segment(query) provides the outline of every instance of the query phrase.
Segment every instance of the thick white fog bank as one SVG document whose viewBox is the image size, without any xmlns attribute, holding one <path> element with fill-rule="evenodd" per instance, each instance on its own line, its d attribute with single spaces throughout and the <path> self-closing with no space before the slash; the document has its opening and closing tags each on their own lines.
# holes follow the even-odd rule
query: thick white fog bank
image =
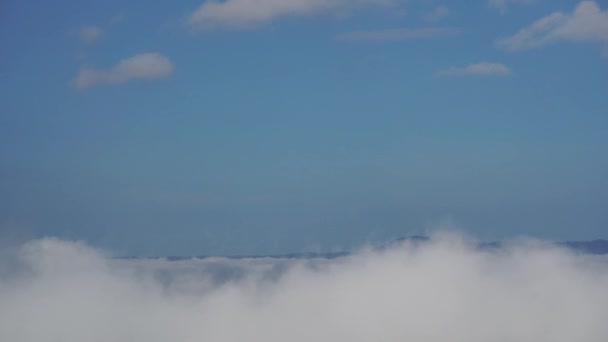
<svg viewBox="0 0 608 342">
<path fill-rule="evenodd" d="M 331 260 L 253 259 L 212 259 L 176 261 L 156 260 L 121 260 L 108 258 L 101 252 L 82 244 L 49 239 L 34 241 L 0 253 L 0 341 L 53 341 L 76 342 L 99 341 L 209 341 L 220 342 L 263 341 L 268 342 L 327 341 L 335 342 L 368 341 L 434 341 L 479 342 L 532 341 L 537 342 L 608 341 L 608 258 L 599 256 L 576 255 L 567 250 L 536 242 L 518 243 L 499 250 L 482 251 L 458 237 L 441 235 L 422 245 L 404 244 L 381 250 L 365 250 L 346 257 Z"/>
</svg>

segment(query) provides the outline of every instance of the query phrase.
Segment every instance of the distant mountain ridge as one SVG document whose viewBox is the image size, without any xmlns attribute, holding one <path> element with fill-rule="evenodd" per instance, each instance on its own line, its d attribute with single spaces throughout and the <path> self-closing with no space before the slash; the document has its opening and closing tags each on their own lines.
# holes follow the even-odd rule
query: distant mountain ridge
<svg viewBox="0 0 608 342">
<path fill-rule="evenodd" d="M 592 254 L 601 255 L 608 254 L 608 240 L 600 239 L 588 241 L 572 241 L 562 242 L 558 243 L 558 244 L 572 249 L 576 251 L 582 252 L 588 254 Z"/>
<path fill-rule="evenodd" d="M 586 254 L 603 255 L 608 254 L 608 240 L 602 239 L 594 239 L 596 240 L 582 241 L 570 241 L 554 242 L 557 246 L 566 247 L 576 252 Z M 413 236 L 409 237 L 404 237 L 394 240 L 399 243 L 409 241 L 416 243 L 423 243 L 427 242 L 431 239 L 426 236 Z M 492 241 L 488 242 L 479 242 L 478 247 L 482 249 L 495 249 L 503 247 L 505 243 L 498 241 Z"/>
<path fill-rule="evenodd" d="M 555 242 L 556 245 L 568 248 L 578 253 L 594 255 L 608 255 L 608 240 L 602 239 L 597 239 L 586 241 L 571 241 Z M 258 258 L 272 258 L 295 259 L 309 259 L 316 258 L 333 259 L 349 255 L 351 251 L 343 251 L 341 252 L 329 252 L 323 253 L 309 252 L 267 255 L 253 255 L 229 256 L 223 258 L 235 259 Z M 427 243 L 432 239 L 427 236 L 413 235 L 415 236 L 404 237 L 398 238 L 387 243 L 376 246 L 376 248 L 383 249 L 402 243 L 409 242 L 416 244 L 422 244 Z M 214 256 L 207 256 L 202 255 L 198 256 L 177 256 L 155 257 L 149 257 L 144 259 L 166 259 L 170 261 L 175 261 L 191 259 L 206 259 Z M 502 248 L 505 242 L 495 241 L 489 242 L 480 242 L 477 246 L 482 250 L 489 250 Z M 122 259 L 141 259 L 137 257 L 126 257 Z"/>
</svg>

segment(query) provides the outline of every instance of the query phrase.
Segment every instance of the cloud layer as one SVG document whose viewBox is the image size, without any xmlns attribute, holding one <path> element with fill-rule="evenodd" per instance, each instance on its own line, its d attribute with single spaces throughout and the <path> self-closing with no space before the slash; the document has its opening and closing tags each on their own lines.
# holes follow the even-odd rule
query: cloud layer
<svg viewBox="0 0 608 342">
<path fill-rule="evenodd" d="M 501 39 L 496 42 L 498 46 L 510 51 L 516 51 L 540 47 L 562 41 L 577 42 L 594 42 L 602 44 L 604 49 L 608 49 L 608 11 L 602 11 L 598 4 L 593 1 L 582 1 L 576 8 L 572 14 L 565 14 L 560 12 L 556 12 L 549 15 L 538 20 L 528 27 L 521 30 L 513 36 Z"/>
<path fill-rule="evenodd" d="M 194 28 L 251 28 L 287 16 L 303 16 L 322 13 L 339 13 L 346 12 L 369 6 L 391 6 L 404 0 L 229 0 L 225 1 L 207 0 L 187 18 L 187 23 Z"/>
<path fill-rule="evenodd" d="M 351 256 L 330 260 L 247 259 L 235 260 L 218 258 L 172 262 L 161 260 L 121 260 L 105 258 L 101 253 L 82 244 L 49 239 L 34 241 L 0 255 L 0 340 L 25 342 L 51 340 L 70 342 L 103 341 L 214 341 L 218 342 L 255 341 L 334 341 L 338 342 L 377 341 L 436 341 L 475 342 L 500 341 L 569 342 L 573 341 L 602 342 L 608 338 L 608 327 L 605 323 L 608 311 L 608 260 L 604 257 L 578 255 L 541 243 L 520 243 L 497 251 L 479 251 L 458 237 L 441 236 L 424 245 L 405 244 L 379 251 L 362 251 Z"/>
<path fill-rule="evenodd" d="M 135 80 L 151 80 L 167 78 L 173 74 L 174 67 L 170 60 L 164 56 L 158 53 L 143 53 L 121 60 L 118 64 L 107 70 L 99 70 L 88 67 L 82 67 L 74 81 L 75 88 L 82 90 L 95 86 L 101 85 L 120 84 Z"/>
<path fill-rule="evenodd" d="M 468 76 L 486 76 L 503 77 L 508 76 L 512 74 L 511 70 L 503 64 L 497 63 L 482 62 L 475 64 L 471 64 L 465 67 L 453 67 L 449 69 L 437 72 L 436 75 L 438 77 L 445 77 Z"/>
</svg>

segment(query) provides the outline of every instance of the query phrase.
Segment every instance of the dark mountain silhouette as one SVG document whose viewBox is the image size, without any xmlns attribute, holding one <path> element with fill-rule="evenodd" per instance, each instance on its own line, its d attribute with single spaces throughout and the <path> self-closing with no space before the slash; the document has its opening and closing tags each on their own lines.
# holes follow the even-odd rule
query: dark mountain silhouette
<svg viewBox="0 0 608 342">
<path fill-rule="evenodd" d="M 572 249 L 576 251 L 588 254 L 594 254 L 599 255 L 608 254 L 608 240 L 598 239 L 597 240 L 587 241 L 565 241 L 558 244 Z"/>
<path fill-rule="evenodd" d="M 608 255 L 608 240 L 600 239 L 586 241 L 571 241 L 555 242 L 556 245 L 570 249 L 577 253 L 596 255 Z M 272 258 L 295 259 L 311 259 L 316 258 L 333 259 L 349 255 L 352 252 L 346 251 L 336 252 L 320 253 L 310 252 L 268 255 L 250 255 L 234 256 L 226 257 L 233 259 L 256 258 Z M 410 243 L 416 245 L 424 244 L 430 242 L 430 237 L 424 236 L 416 235 L 414 236 L 398 238 L 389 242 L 375 246 L 373 247 L 380 250 L 390 248 L 405 243 Z M 495 241 L 489 242 L 481 242 L 476 246 L 481 250 L 493 250 L 502 248 L 505 242 Z M 191 259 L 205 259 L 211 256 L 179 256 L 157 257 L 152 257 L 147 259 L 156 259 L 160 258 L 175 261 Z M 137 257 L 125 257 L 124 259 L 140 259 Z"/>
<path fill-rule="evenodd" d="M 600 255 L 608 254 L 608 240 L 600 239 L 585 241 L 571 241 L 555 242 L 556 245 L 568 248 L 578 253 Z M 404 237 L 394 240 L 398 243 L 411 242 L 416 244 L 428 242 L 431 238 L 424 236 L 413 236 L 411 237 Z M 480 242 L 477 247 L 484 250 L 498 249 L 503 247 L 504 243 L 500 241 L 491 241 L 489 242 Z"/>
</svg>

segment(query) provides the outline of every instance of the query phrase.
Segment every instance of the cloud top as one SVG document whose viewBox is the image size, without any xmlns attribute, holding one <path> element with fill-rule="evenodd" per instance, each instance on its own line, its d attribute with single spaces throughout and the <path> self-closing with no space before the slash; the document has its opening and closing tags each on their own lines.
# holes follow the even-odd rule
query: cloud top
<svg viewBox="0 0 608 342">
<path fill-rule="evenodd" d="M 172 262 L 161 260 L 129 260 L 107 259 L 101 253 L 82 244 L 49 239 L 30 242 L 12 251 L 0 253 L 0 340 L 25 342 L 46 340 L 77 341 L 270 341 L 431 341 L 481 342 L 500 341 L 568 342 L 574 341 L 603 342 L 608 336 L 608 326 L 604 323 L 608 313 L 608 261 L 606 257 L 577 255 L 554 246 L 536 242 L 515 244 L 497 251 L 480 251 L 459 237 L 440 235 L 427 244 L 417 245 L 407 243 L 383 250 L 365 250 L 349 256 L 331 260 L 243 259 L 237 260 L 218 258 Z"/>
<path fill-rule="evenodd" d="M 102 85 L 120 84 L 135 80 L 153 80 L 167 78 L 173 74 L 174 70 L 174 66 L 168 58 L 158 53 L 143 53 L 122 60 L 117 64 L 111 68 L 106 70 L 100 70 L 87 67 L 82 67 L 74 81 L 75 88 L 82 90 L 95 86 Z"/>
</svg>

